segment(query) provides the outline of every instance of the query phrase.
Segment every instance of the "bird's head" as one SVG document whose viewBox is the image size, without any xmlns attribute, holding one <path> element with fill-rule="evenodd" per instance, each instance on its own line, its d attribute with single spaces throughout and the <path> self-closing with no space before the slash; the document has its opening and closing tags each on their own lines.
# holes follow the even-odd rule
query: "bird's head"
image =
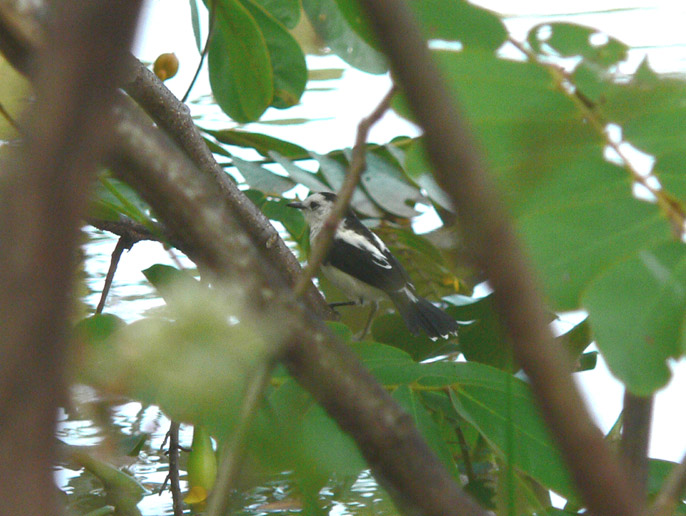
<svg viewBox="0 0 686 516">
<path fill-rule="evenodd" d="M 321 224 L 327 219 L 333 208 L 337 198 L 335 194 L 328 192 L 318 192 L 310 194 L 305 200 L 299 202 L 293 202 L 288 204 L 289 207 L 295 208 L 301 210 L 307 223 L 312 227 Z"/>
</svg>

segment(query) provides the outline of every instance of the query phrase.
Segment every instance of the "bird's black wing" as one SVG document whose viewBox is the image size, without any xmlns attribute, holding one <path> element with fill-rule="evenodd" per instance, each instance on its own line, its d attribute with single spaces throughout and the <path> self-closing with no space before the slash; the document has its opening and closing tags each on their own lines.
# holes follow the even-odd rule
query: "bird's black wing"
<svg viewBox="0 0 686 516">
<path fill-rule="evenodd" d="M 348 238 L 334 237 L 326 262 L 361 281 L 388 293 L 402 289 L 408 282 L 408 277 L 403 267 L 397 260 L 372 232 L 357 219 L 346 218 L 340 228 L 343 234 L 353 235 L 357 238 Z"/>
</svg>

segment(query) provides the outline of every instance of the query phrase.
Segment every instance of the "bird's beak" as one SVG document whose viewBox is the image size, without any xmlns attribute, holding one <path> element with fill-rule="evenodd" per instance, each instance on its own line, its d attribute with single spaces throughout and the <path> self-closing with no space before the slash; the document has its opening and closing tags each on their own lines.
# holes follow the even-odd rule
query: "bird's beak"
<svg viewBox="0 0 686 516">
<path fill-rule="evenodd" d="M 305 206 L 300 202 L 293 202 L 286 205 L 289 207 L 299 209 L 301 210 L 305 208 Z"/>
</svg>

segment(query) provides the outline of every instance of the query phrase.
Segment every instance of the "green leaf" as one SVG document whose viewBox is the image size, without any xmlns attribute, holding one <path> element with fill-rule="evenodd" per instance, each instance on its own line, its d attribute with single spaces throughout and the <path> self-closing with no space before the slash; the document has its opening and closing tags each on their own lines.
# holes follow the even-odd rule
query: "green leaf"
<svg viewBox="0 0 686 516">
<path fill-rule="evenodd" d="M 283 25 L 261 6 L 251 0 L 241 0 L 244 5 L 258 24 L 268 50 L 273 76 L 274 97 L 271 101 L 272 106 L 281 109 L 290 107 L 298 103 L 304 91 L 307 80 L 307 68 L 304 55 L 299 45 L 294 38 Z"/>
<path fill-rule="evenodd" d="M 302 0 L 302 6 L 315 31 L 335 54 L 352 66 L 368 73 L 381 74 L 387 72 L 387 66 L 385 58 L 381 53 L 375 50 L 355 33 L 338 7 L 335 0 Z"/>
<path fill-rule="evenodd" d="M 510 344 L 493 303 L 493 296 L 490 294 L 481 298 L 468 298 L 464 296 L 459 296 L 461 300 L 459 306 L 453 307 L 448 311 L 450 315 L 461 321 L 470 321 L 460 325 L 459 338 L 460 348 L 467 360 L 479 362 L 501 369 L 514 372 L 519 369 L 513 358 Z M 458 296 L 452 296 L 449 300 L 456 300 Z"/>
<path fill-rule="evenodd" d="M 334 191 L 338 191 L 343 183 L 347 174 L 347 167 L 340 162 L 330 157 L 312 152 L 310 154 L 319 164 L 321 173 L 330 186 L 330 190 Z M 372 217 L 380 217 L 382 213 L 359 187 L 356 188 L 351 201 L 351 206 L 357 211 L 364 215 Z"/>
<path fill-rule="evenodd" d="M 527 41 L 535 52 L 546 55 L 555 54 L 564 57 L 582 56 L 586 63 L 591 63 L 605 68 L 627 59 L 629 46 L 616 39 L 608 36 L 603 38 L 601 33 L 596 29 L 570 23 L 560 22 L 540 24 L 531 29 L 527 37 Z M 594 36 L 602 36 L 594 41 Z M 548 49 L 554 51 L 549 53 Z"/>
<path fill-rule="evenodd" d="M 471 422 L 503 457 L 508 453 L 508 425 L 513 433 L 511 454 L 508 458 L 518 469 L 569 500 L 578 499 L 565 466 L 534 404 L 528 387 L 524 382 L 501 371 L 478 364 L 469 363 L 465 364 L 454 364 L 456 384 L 452 391 L 455 408 L 466 419 Z M 508 389 L 512 397 L 508 400 Z M 511 382 L 509 388 L 505 382 Z"/>
<path fill-rule="evenodd" d="M 373 153 L 366 152 L 366 167 L 360 178 L 360 182 L 374 202 L 390 213 L 405 218 L 411 218 L 419 214 L 414 208 L 415 203 L 425 200 L 416 187 L 408 183 L 400 170 L 387 160 Z"/>
<path fill-rule="evenodd" d="M 683 243 L 669 242 L 641 250 L 634 256 L 611 267 L 592 282 L 584 294 L 583 303 L 588 312 L 596 342 L 610 369 L 635 395 L 648 396 L 666 384 L 671 376 L 668 359 L 681 356 L 685 350 L 684 321 L 686 313 L 686 248 Z"/>
<path fill-rule="evenodd" d="M 283 167 L 291 178 L 296 182 L 303 185 L 313 192 L 330 191 L 330 188 L 318 178 L 316 174 L 307 171 L 299 167 L 287 158 L 276 151 L 273 151 L 269 154 L 272 159 Z"/>
<path fill-rule="evenodd" d="M 459 41 L 466 47 L 477 47 L 489 50 L 496 50 L 505 42 L 508 33 L 501 19 L 495 13 L 462 0 L 422 0 L 408 3 L 417 18 L 420 22 L 427 39 L 435 39 L 451 41 Z"/>
<path fill-rule="evenodd" d="M 75 339 L 82 343 L 87 343 L 90 345 L 99 345 L 104 342 L 114 333 L 126 325 L 124 321 L 118 317 L 112 314 L 97 314 L 81 320 L 75 326 L 73 331 Z"/>
<path fill-rule="evenodd" d="M 262 211 L 270 220 L 274 220 L 282 223 L 291 236 L 299 243 L 308 236 L 307 226 L 301 212 L 287 206 L 290 201 L 286 199 L 271 199 L 265 201 L 261 207 Z"/>
<path fill-rule="evenodd" d="M 441 461 L 454 478 L 459 478 L 459 474 L 450 449 L 443 438 L 438 426 L 427 409 L 422 402 L 422 398 L 420 394 L 416 392 L 407 385 L 403 385 L 394 390 L 392 396 L 412 418 L 415 425 L 422 435 L 429 446 L 436 454 Z"/>
<path fill-rule="evenodd" d="M 215 100 L 225 113 L 238 122 L 244 123 L 256 120 L 260 117 L 271 103 L 274 96 L 274 82 L 267 44 L 258 24 L 239 0 L 216 0 L 214 29 L 209 47 L 208 59 L 210 82 Z"/>
<path fill-rule="evenodd" d="M 253 0 L 258 3 L 275 18 L 287 28 L 292 30 L 300 19 L 301 9 L 299 0 Z"/>
<path fill-rule="evenodd" d="M 300 159 L 308 157 L 307 151 L 302 147 L 296 144 L 267 135 L 263 134 L 234 129 L 215 130 L 205 129 L 201 129 L 206 133 L 211 135 L 221 142 L 226 144 L 244 148 L 249 148 L 253 149 L 265 157 L 270 157 L 270 152 L 276 152 L 290 159 Z"/>
<path fill-rule="evenodd" d="M 417 138 L 410 146 L 405 154 L 404 167 L 406 174 L 420 187 L 426 191 L 430 199 L 441 207 L 450 211 L 454 211 L 451 201 L 447 195 L 438 185 L 433 177 L 432 170 L 425 153 L 421 138 Z"/>
<path fill-rule="evenodd" d="M 253 162 L 243 160 L 234 156 L 232 159 L 234 165 L 245 179 L 245 181 L 251 188 L 259 190 L 267 194 L 276 195 L 280 195 L 294 187 L 295 183 L 288 178 L 279 175 Z"/>
<path fill-rule="evenodd" d="M 191 13 L 191 21 L 196 47 L 199 53 L 201 53 L 203 48 L 203 43 L 201 39 L 200 19 L 199 15 L 198 4 L 197 5 L 198 0 L 189 0 L 190 9 Z"/>
</svg>

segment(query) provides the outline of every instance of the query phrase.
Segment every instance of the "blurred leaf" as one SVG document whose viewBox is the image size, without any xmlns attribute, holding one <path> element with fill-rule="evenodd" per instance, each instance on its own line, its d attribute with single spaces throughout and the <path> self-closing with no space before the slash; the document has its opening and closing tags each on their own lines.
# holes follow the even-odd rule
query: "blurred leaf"
<svg viewBox="0 0 686 516">
<path fill-rule="evenodd" d="M 410 218 L 420 214 L 414 208 L 415 203 L 424 201 L 423 197 L 417 188 L 406 181 L 402 172 L 388 161 L 373 153 L 366 152 L 366 167 L 361 176 L 360 183 L 372 199 L 385 210 L 395 215 L 406 218 Z"/>
<path fill-rule="evenodd" d="M 302 421 L 303 441 L 309 456 L 313 457 L 317 464 L 328 473 L 335 472 L 336 475 L 356 477 L 367 466 L 352 438 L 341 430 L 339 426 L 333 421 L 319 405 L 313 404 L 306 414 Z M 322 436 L 327 436 L 327 439 L 322 439 Z"/>
<path fill-rule="evenodd" d="M 186 496 L 185 503 L 199 503 L 204 502 L 215 483 L 217 472 L 217 460 L 210 435 L 206 428 L 201 425 L 196 425 L 193 430 L 193 435 L 191 449 L 188 455 L 186 466 L 189 489 L 193 498 L 192 502 Z"/>
<path fill-rule="evenodd" d="M 99 345 L 106 341 L 111 335 L 126 325 L 122 319 L 112 314 L 96 314 L 83 319 L 76 324 L 73 331 L 75 337 L 80 343 L 92 345 Z"/>
<path fill-rule="evenodd" d="M 136 191 L 126 184 L 103 173 L 95 185 L 95 194 L 92 198 L 89 210 L 89 215 L 103 220 L 118 221 L 122 215 L 132 220 L 150 228 L 153 223 L 149 215 L 150 208 L 141 198 Z"/>
<path fill-rule="evenodd" d="M 506 29 L 499 16 L 492 12 L 463 0 L 422 0 L 407 3 L 422 26 L 426 38 L 453 41 L 459 41 L 466 47 L 479 47 L 488 50 L 497 50 L 505 41 L 508 34 Z"/>
<path fill-rule="evenodd" d="M 297 0 L 253 0 L 259 4 L 275 18 L 287 28 L 290 29 L 294 28 L 297 24 L 301 13 L 300 2 Z"/>
<path fill-rule="evenodd" d="M 453 211 L 452 203 L 447 195 L 438 185 L 435 180 L 423 147 L 421 138 L 414 141 L 408 149 L 405 156 L 404 167 L 407 174 L 417 185 L 425 190 L 431 200 L 446 210 Z"/>
<path fill-rule="evenodd" d="M 290 107 L 298 103 L 304 91 L 307 80 L 307 69 L 303 52 L 294 38 L 282 24 L 254 0 L 240 0 L 248 10 L 258 25 L 266 44 L 269 55 L 273 77 L 274 94 L 270 104 L 279 109 Z"/>
<path fill-rule="evenodd" d="M 686 351 L 684 331 L 686 308 L 686 255 L 683 243 L 669 242 L 650 248 L 646 247 L 630 258 L 615 264 L 591 282 L 583 297 L 584 305 L 588 310 L 596 343 L 614 374 L 636 395 L 647 396 L 664 386 L 671 377 L 668 359 L 679 357 Z"/>
<path fill-rule="evenodd" d="M 338 191 L 343 183 L 347 174 L 347 166 L 336 160 L 330 157 L 312 152 L 309 154 L 319 162 L 321 173 L 330 186 L 330 191 Z M 373 217 L 380 217 L 382 213 L 359 187 L 354 192 L 351 202 L 351 206 L 357 211 L 366 216 Z"/>
<path fill-rule="evenodd" d="M 512 355 L 511 346 L 493 303 L 493 296 L 490 294 L 480 298 L 468 298 L 464 296 L 452 296 L 449 300 L 461 299 L 459 306 L 452 307 L 447 311 L 452 316 L 461 321 L 470 321 L 460 325 L 459 334 L 460 349 L 467 360 L 479 362 L 507 371 L 514 372 L 519 369 Z"/>
<path fill-rule="evenodd" d="M 411 417 L 415 425 L 422 435 L 425 441 L 438 457 L 446 468 L 455 479 L 459 478 L 459 473 L 449 448 L 442 436 L 438 426 L 431 416 L 427 409 L 423 404 L 421 400 L 421 395 L 413 390 L 407 385 L 402 385 L 393 391 L 392 396 Z"/>
<path fill-rule="evenodd" d="M 261 207 L 262 211 L 270 220 L 274 220 L 282 223 L 288 232 L 296 241 L 300 243 L 307 238 L 309 233 L 301 212 L 287 206 L 290 201 L 286 199 L 271 199 L 265 201 Z"/>
<path fill-rule="evenodd" d="M 108 502 L 116 507 L 116 514 L 124 516 L 140 516 L 140 512 L 136 505 L 147 491 L 137 480 L 113 466 L 94 457 L 87 453 L 75 450 L 72 454 L 72 458 L 94 475 L 102 482 L 106 492 L 106 498 Z"/>
<path fill-rule="evenodd" d="M 215 10 L 214 28 L 208 51 L 208 59 L 210 82 L 215 100 L 225 113 L 240 124 L 256 120 L 260 117 L 271 103 L 274 96 L 274 82 L 267 44 L 258 24 L 239 0 L 218 0 Z"/>
<path fill-rule="evenodd" d="M 201 38 L 200 19 L 198 6 L 197 2 L 200 0 L 189 0 L 190 9 L 191 17 L 191 23 L 193 31 L 195 44 L 198 51 L 200 54 L 202 51 L 204 46 Z"/>
<path fill-rule="evenodd" d="M 303 147 L 268 135 L 233 129 L 215 130 L 201 129 L 206 133 L 211 135 L 221 142 L 230 145 L 246 148 L 252 148 L 265 157 L 270 157 L 270 152 L 275 152 L 290 159 L 300 159 L 308 157 L 308 153 Z"/>
<path fill-rule="evenodd" d="M 571 356 L 576 358 L 580 354 L 591 344 L 593 340 L 590 323 L 588 318 L 584 318 L 583 320 L 561 335 L 556 338 L 557 342 L 561 342 Z"/>
<path fill-rule="evenodd" d="M 280 195 L 294 187 L 295 183 L 288 178 L 278 175 L 254 162 L 246 161 L 234 156 L 232 159 L 234 165 L 245 179 L 246 182 L 251 188 L 259 190 L 267 194 L 276 195 Z"/>
<path fill-rule="evenodd" d="M 335 0 L 303 0 L 302 4 L 307 17 L 317 33 L 331 50 L 342 59 L 352 66 L 368 73 L 381 74 L 387 72 L 387 64 L 384 56 L 359 37 L 348 23 L 344 15 L 339 9 Z M 349 0 L 338 0 L 344 5 Z"/>
<path fill-rule="evenodd" d="M 457 386 L 452 389 L 455 408 L 462 416 L 475 425 L 501 455 L 505 456 L 508 449 L 508 425 L 512 426 L 513 438 L 512 443 L 514 447 L 508 459 L 519 469 L 562 496 L 575 501 L 577 497 L 566 469 L 534 404 L 528 387 L 524 382 L 499 370 L 472 363 L 467 363 L 469 374 L 458 374 Z M 512 396 L 508 405 L 506 382 L 510 381 L 510 387 Z M 455 369 L 463 371 L 468 369 L 461 364 L 455 364 Z"/>
<path fill-rule="evenodd" d="M 596 29 L 566 22 L 542 23 L 528 32 L 527 40 L 532 49 L 539 54 L 550 54 L 549 49 L 558 55 L 564 57 L 582 56 L 586 63 L 591 63 L 606 68 L 626 59 L 628 55 L 628 46 L 616 39 L 602 34 Z M 601 36 L 594 40 L 594 36 Z"/>
<path fill-rule="evenodd" d="M 270 153 L 270 157 L 284 168 L 290 177 L 296 182 L 303 185 L 313 192 L 330 191 L 329 187 L 318 179 L 316 174 L 307 171 L 294 164 L 292 161 L 275 151 Z"/>
</svg>

